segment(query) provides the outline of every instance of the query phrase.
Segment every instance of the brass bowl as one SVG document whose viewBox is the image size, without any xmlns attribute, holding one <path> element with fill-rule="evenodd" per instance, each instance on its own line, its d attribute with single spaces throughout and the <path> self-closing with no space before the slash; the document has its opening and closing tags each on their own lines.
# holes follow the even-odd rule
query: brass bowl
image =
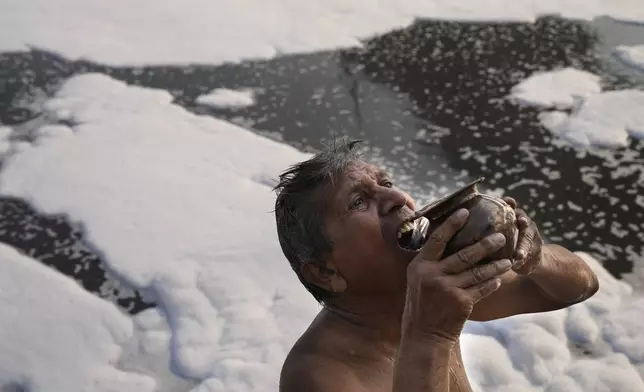
<svg viewBox="0 0 644 392">
<path fill-rule="evenodd" d="M 483 181 L 483 176 L 453 193 L 425 206 L 418 211 L 416 215 L 426 217 L 430 223 L 426 238 L 447 218 L 458 209 L 465 208 L 469 211 L 468 221 L 447 244 L 443 257 L 446 257 L 464 248 L 477 242 L 487 236 L 498 232 L 503 234 L 507 240 L 504 247 L 478 264 L 484 264 L 494 260 L 507 259 L 512 260 L 517 243 L 518 235 L 518 230 L 515 213 L 512 207 L 500 198 L 480 193 L 477 188 L 477 184 Z"/>
</svg>

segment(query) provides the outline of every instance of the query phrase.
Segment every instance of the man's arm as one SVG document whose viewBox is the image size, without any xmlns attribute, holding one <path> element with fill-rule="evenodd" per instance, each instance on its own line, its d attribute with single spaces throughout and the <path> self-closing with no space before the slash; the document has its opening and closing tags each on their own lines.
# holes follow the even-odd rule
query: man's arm
<svg viewBox="0 0 644 392">
<path fill-rule="evenodd" d="M 452 342 L 438 339 L 415 339 L 408 335 L 402 338 L 394 371 L 392 392 L 423 391 L 450 392 L 450 380 L 449 371 L 450 359 L 454 345 Z"/>
<path fill-rule="evenodd" d="M 589 298 L 596 293 L 599 288 L 599 283 L 595 274 L 589 266 L 578 256 L 560 246 L 552 244 L 544 246 L 541 265 L 528 278 L 535 283 L 544 297 L 549 298 L 556 303 L 564 305 L 572 305 L 583 301 Z"/>
<path fill-rule="evenodd" d="M 597 277 L 588 265 L 579 257 L 564 248 L 557 245 L 544 245 L 538 263 L 538 267 L 530 274 L 526 276 L 520 275 L 513 271 L 506 272 L 502 277 L 502 283 L 500 288 L 488 297 L 481 300 L 475 307 L 470 317 L 472 321 L 487 321 L 511 316 L 519 314 L 545 312 L 560 309 L 584 301 L 596 293 L 599 287 Z"/>
</svg>

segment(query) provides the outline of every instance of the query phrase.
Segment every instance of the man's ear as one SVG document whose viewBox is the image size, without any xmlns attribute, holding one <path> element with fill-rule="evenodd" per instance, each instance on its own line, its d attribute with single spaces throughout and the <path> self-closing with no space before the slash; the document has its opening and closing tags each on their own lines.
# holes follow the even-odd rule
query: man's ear
<svg viewBox="0 0 644 392">
<path fill-rule="evenodd" d="M 345 291 L 347 287 L 347 283 L 343 276 L 338 271 L 330 261 L 325 264 L 312 261 L 301 264 L 300 270 L 301 274 L 306 281 L 327 291 L 335 293 L 341 293 Z"/>
</svg>

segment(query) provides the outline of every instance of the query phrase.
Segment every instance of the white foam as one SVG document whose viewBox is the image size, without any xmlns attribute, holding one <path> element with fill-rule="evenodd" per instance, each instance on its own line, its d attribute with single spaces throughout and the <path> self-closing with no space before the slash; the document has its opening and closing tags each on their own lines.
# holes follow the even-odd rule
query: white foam
<svg viewBox="0 0 644 392">
<path fill-rule="evenodd" d="M 507 349 L 503 346 L 499 340 L 491 336 L 483 335 L 476 335 L 467 333 L 462 335 L 461 340 L 461 344 L 463 348 L 464 365 L 468 372 L 468 376 L 472 384 L 476 385 L 477 389 L 482 391 L 493 390 L 499 390 L 505 388 L 512 388 L 523 391 L 528 390 L 532 388 L 532 384 L 526 379 L 525 374 L 514 368 L 512 359 L 509 357 Z"/>
<path fill-rule="evenodd" d="M 4 126 L 0 126 L 0 141 L 2 141 L 6 140 L 9 136 L 11 134 L 12 130 L 10 127 Z"/>
<path fill-rule="evenodd" d="M 631 66 L 644 70 L 644 45 L 628 46 L 623 45 L 619 45 L 615 50 L 615 54 L 625 63 Z"/>
<path fill-rule="evenodd" d="M 559 138 L 579 147 L 615 148 L 628 146 L 631 138 L 644 138 L 644 91 L 632 89 L 601 92 L 600 77 L 589 73 L 571 68 L 566 69 L 535 73 L 514 87 L 508 99 L 526 105 L 544 109 L 572 109 L 570 114 L 560 110 L 543 111 L 539 115 L 541 124 Z"/>
<path fill-rule="evenodd" d="M 559 375 L 556 379 L 552 380 L 545 389 L 546 392 L 602 392 L 606 391 L 617 392 L 639 392 L 644 391 L 644 383 L 634 367 L 629 362 L 627 358 L 619 354 L 615 354 L 599 359 L 582 359 L 577 361 L 567 368 L 564 374 Z"/>
<path fill-rule="evenodd" d="M 254 91 L 250 89 L 234 90 L 222 88 L 218 88 L 213 90 L 207 94 L 202 95 L 196 98 L 195 102 L 198 104 L 219 108 L 242 108 L 254 105 L 255 104 Z"/>
<path fill-rule="evenodd" d="M 526 105 L 542 108 L 553 108 L 564 109 L 573 107 L 576 103 L 590 95 L 601 92 L 601 78 L 594 74 L 569 67 L 552 71 L 542 72 L 538 72 L 532 75 L 517 85 L 513 87 L 509 98 Z"/>
<path fill-rule="evenodd" d="M 86 226 L 89 240 L 104 254 L 110 267 L 137 287 L 151 288 L 168 314 L 169 323 L 173 330 L 172 353 L 176 368 L 184 375 L 198 379 L 216 375 L 234 390 L 271 390 L 282 358 L 317 310 L 316 303 L 298 282 L 282 254 L 277 241 L 273 214 L 274 195 L 265 182 L 290 164 L 309 156 L 221 120 L 194 115 L 171 103 L 172 98 L 168 92 L 129 86 L 103 75 L 87 74 L 70 79 L 45 106 L 53 118 L 63 108 L 78 125 L 71 132 L 43 132 L 37 142 L 9 157 L 0 178 L 2 194 L 24 197 L 42 211 L 66 213 Z"/>
<path fill-rule="evenodd" d="M 9 127 L 4 126 L 0 126 L 0 159 L 9 152 L 11 151 L 11 143 L 9 139 L 9 137 L 12 131 L 13 130 Z"/>
<path fill-rule="evenodd" d="M 135 8 L 128 0 L 114 0 L 103 3 L 88 2 L 83 0 L 60 0 L 55 2 L 44 0 L 6 1 L 1 2 L 0 25 L 8 33 L 0 34 L 0 51 L 24 50 L 33 46 L 61 53 L 72 59 L 84 58 L 111 64 L 153 64 L 218 63 L 243 59 L 272 57 L 279 53 L 293 53 L 360 45 L 360 39 L 408 25 L 417 17 L 469 20 L 512 20 L 533 21 L 537 15 L 559 13 L 564 16 L 588 19 L 603 15 L 629 20 L 644 20 L 644 11 L 640 0 L 549 0 L 514 2 L 503 0 L 461 0 L 457 2 L 434 0 L 353 0 L 315 0 L 304 3 L 299 0 L 220 0 L 215 2 L 207 0 L 166 1 L 138 0 Z"/>
<path fill-rule="evenodd" d="M 643 301 L 641 297 L 634 297 L 630 286 L 614 278 L 594 259 L 584 253 L 578 253 L 597 274 L 600 281 L 600 290 L 590 300 L 565 309 L 547 313 L 523 315 L 485 323 L 468 323 L 467 330 L 470 334 L 463 338 L 464 361 L 470 376 L 479 389 L 485 391 L 509 390 L 561 392 L 578 391 L 644 391 L 644 383 L 638 374 L 638 367 L 644 363 L 642 356 L 642 341 L 641 320 Z M 592 352 L 593 358 L 578 357 L 569 349 L 569 344 L 579 344 Z"/>
<path fill-rule="evenodd" d="M 120 368 L 126 370 L 148 375 L 156 380 L 156 387 L 154 392 L 175 392 L 188 391 L 198 383 L 194 381 L 181 378 L 172 373 L 170 366 L 171 362 L 169 348 L 171 337 L 171 331 L 161 308 L 150 308 L 133 317 L 134 325 L 133 337 L 123 349 L 118 363 Z"/>
<path fill-rule="evenodd" d="M 594 146 L 599 147 L 613 148 L 627 146 L 629 142 L 629 136 L 638 139 L 644 137 L 644 91 L 636 90 L 622 90 L 618 91 L 610 91 L 589 96 L 567 117 L 560 112 L 542 113 L 542 123 L 549 130 L 574 144 L 586 147 Z"/>
<path fill-rule="evenodd" d="M 119 369 L 115 364 L 121 355 L 122 348 L 131 338 L 133 331 L 131 319 L 122 313 L 112 304 L 90 294 L 69 278 L 44 266 L 4 244 L 0 244 L 0 258 L 2 265 L 0 276 L 0 390 L 10 390 L 11 385 L 18 390 L 30 390 L 78 392 L 85 391 L 154 391 L 156 386 L 154 378 L 138 373 Z"/>
<path fill-rule="evenodd" d="M 110 267 L 134 285 L 154 290 L 171 326 L 172 340 L 164 318 L 154 309 L 137 316 L 133 333 L 130 320 L 110 305 L 84 292 L 68 279 L 8 251 L 11 268 L 0 274 L 2 309 L 20 310 L 20 317 L 0 317 L 0 328 L 2 351 L 26 355 L 45 353 L 27 365 L 12 356 L 0 355 L 2 381 L 43 382 L 47 390 L 75 391 L 98 379 L 92 390 L 150 390 L 152 379 L 135 373 L 164 373 L 164 361 L 172 357 L 174 369 L 199 381 L 192 392 L 275 390 L 283 356 L 314 315 L 318 307 L 296 279 L 278 248 L 271 213 L 273 197 L 266 183 L 282 169 L 308 156 L 225 122 L 191 114 L 174 105 L 168 92 L 128 86 L 100 74 L 74 77 L 46 105 L 53 118 L 81 124 L 72 128 L 53 126 L 41 128 L 34 143 L 17 142 L 4 152 L 12 155 L 0 177 L 0 192 L 30 199 L 41 211 L 68 214 L 72 220 L 82 220 L 95 247 L 103 253 Z M 0 34 L 0 51 L 37 47 L 53 50 L 73 59 L 86 58 L 111 64 L 151 64 L 218 63 L 249 58 L 270 58 L 279 53 L 306 52 L 361 44 L 359 39 L 408 25 L 416 16 L 465 20 L 533 20 L 537 14 L 559 12 L 565 16 L 591 18 L 605 13 L 623 19 L 644 20 L 642 0 L 547 0 L 527 2 L 487 1 L 322 1 L 274 0 L 241 2 L 237 0 L 138 1 L 136 7 L 124 0 L 100 3 L 77 0 L 28 0 L 3 2 L 0 25 L 12 34 Z M 481 327 L 489 336 L 465 335 L 466 362 L 474 384 L 489 391 L 542 390 L 560 391 L 591 390 L 591 382 L 608 391 L 643 390 L 630 363 L 642 368 L 641 350 L 631 314 L 639 312 L 641 302 L 630 298 L 630 287 L 615 281 L 599 266 L 602 284 L 599 294 L 576 309 L 516 318 Z M 565 348 L 568 338 L 590 345 L 604 343 L 608 353 L 594 361 L 577 361 Z M 187 390 L 193 386 L 165 373 L 157 390 Z M 122 347 L 127 347 L 119 362 L 133 372 L 119 372 L 113 365 Z M 68 334 L 65 339 L 42 339 L 53 330 Z M 24 287 L 38 287 L 38 297 L 25 295 Z M 62 302 L 72 302 L 77 308 L 63 307 Z"/>
<path fill-rule="evenodd" d="M 620 309 L 612 314 L 610 320 L 607 320 L 602 329 L 603 338 L 618 352 L 625 354 L 629 359 L 635 363 L 644 363 L 644 339 L 642 339 L 642 326 L 644 311 L 644 299 L 638 298 L 627 306 Z"/>
<path fill-rule="evenodd" d="M 47 114 L 55 120 L 55 113 L 66 112 L 76 125 L 70 132 L 55 128 L 35 133 L 39 139 L 10 155 L 0 176 L 0 193 L 25 198 L 46 213 L 65 213 L 84 224 L 89 238 L 113 270 L 139 288 L 151 288 L 167 314 L 172 333 L 171 340 L 163 317 L 151 310 L 136 318 L 136 349 L 124 362 L 128 368 L 148 374 L 164 373 L 164 361 L 171 357 L 175 370 L 200 382 L 193 392 L 276 390 L 279 371 L 286 353 L 317 312 L 318 306 L 299 283 L 278 247 L 272 213 L 274 197 L 266 182 L 286 167 L 309 156 L 223 121 L 195 115 L 171 103 L 173 98 L 166 92 L 130 86 L 101 74 L 87 74 L 69 79 L 55 96 L 45 104 Z M 597 391 L 617 391 L 628 381 L 628 392 L 642 386 L 635 367 L 643 367 L 641 335 L 633 315 L 641 311 L 642 301 L 632 297 L 632 287 L 613 278 L 595 259 L 580 253 L 597 272 L 602 288 L 592 299 L 569 309 L 543 314 L 518 316 L 489 323 L 469 323 L 464 340 L 464 359 L 474 385 L 481 391 L 544 390 L 586 390 L 590 381 L 598 383 Z M 593 361 L 579 361 L 568 348 L 569 341 L 593 347 L 600 355 Z M 164 381 L 159 390 L 188 390 L 192 385 L 165 374 L 154 378 Z M 94 318 L 71 312 L 60 317 L 96 322 Z M 78 372 L 73 364 L 59 373 L 74 378 Z M 25 370 L 16 364 L 8 374 L 13 377 Z M 50 306 L 51 296 L 45 296 L 37 307 Z"/>
</svg>

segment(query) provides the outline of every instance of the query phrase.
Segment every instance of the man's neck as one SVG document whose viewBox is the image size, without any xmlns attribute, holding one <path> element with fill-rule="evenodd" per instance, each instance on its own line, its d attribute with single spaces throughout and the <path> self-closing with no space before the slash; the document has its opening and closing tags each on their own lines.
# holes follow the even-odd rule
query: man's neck
<svg viewBox="0 0 644 392">
<path fill-rule="evenodd" d="M 371 298 L 357 298 L 353 297 L 337 300 L 334 304 L 325 306 L 325 311 L 338 322 L 356 331 L 363 337 L 382 347 L 384 355 L 395 357 L 401 337 L 401 321 L 404 308 L 404 297 L 393 299 L 389 297 L 385 299 Z"/>
</svg>

